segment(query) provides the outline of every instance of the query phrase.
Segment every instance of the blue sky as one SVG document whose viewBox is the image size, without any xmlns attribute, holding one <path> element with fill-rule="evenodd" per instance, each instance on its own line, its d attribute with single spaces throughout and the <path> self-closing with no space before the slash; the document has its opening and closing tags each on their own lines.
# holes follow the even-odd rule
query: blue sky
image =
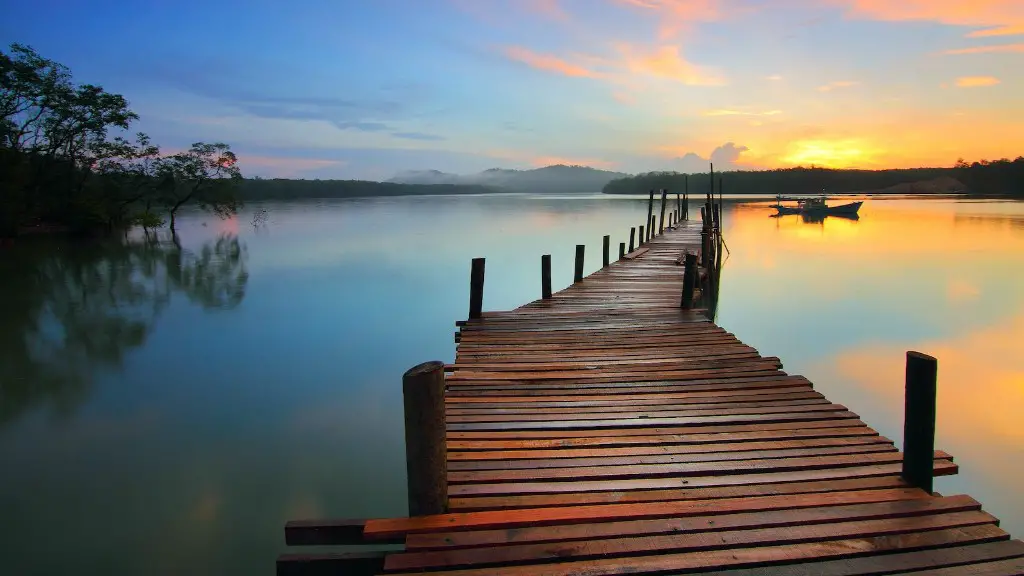
<svg viewBox="0 0 1024 576">
<path fill-rule="evenodd" d="M 575 162 L 630 172 L 666 169 L 699 170 L 710 156 L 724 167 L 756 168 L 807 164 L 864 167 L 950 165 L 959 157 L 971 159 L 1024 155 L 1024 1 L 1012 0 L 441 0 L 149 2 L 42 0 L 30 3 L 5 0 L 0 42 L 22 42 L 71 67 L 78 81 L 96 83 L 126 96 L 143 119 L 136 125 L 169 151 L 199 140 L 228 142 L 238 154 L 247 175 L 384 179 L 405 168 L 471 172 L 495 166 L 525 168 L 559 162 Z"/>
</svg>

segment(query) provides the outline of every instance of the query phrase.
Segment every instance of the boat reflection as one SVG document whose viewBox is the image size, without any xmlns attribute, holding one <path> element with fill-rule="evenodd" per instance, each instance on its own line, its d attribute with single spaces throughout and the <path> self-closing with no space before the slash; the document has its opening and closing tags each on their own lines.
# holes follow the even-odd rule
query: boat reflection
<svg viewBox="0 0 1024 576">
<path fill-rule="evenodd" d="M 804 213 L 799 215 L 801 219 L 804 223 L 823 223 L 826 218 L 837 218 L 847 220 L 856 221 L 860 221 L 860 217 L 857 213 L 851 214 L 835 214 L 813 213 Z M 775 213 L 768 216 L 771 218 L 782 218 L 790 214 L 781 214 Z M 797 214 L 791 214 L 795 216 Z"/>
</svg>

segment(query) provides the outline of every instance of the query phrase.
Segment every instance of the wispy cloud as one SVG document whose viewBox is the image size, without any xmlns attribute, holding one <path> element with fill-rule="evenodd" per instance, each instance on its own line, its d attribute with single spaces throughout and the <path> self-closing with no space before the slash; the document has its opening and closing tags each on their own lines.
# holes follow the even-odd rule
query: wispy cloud
<svg viewBox="0 0 1024 576">
<path fill-rule="evenodd" d="M 390 130 L 389 126 L 383 123 L 379 122 L 353 121 L 335 121 L 334 125 L 343 130 L 356 130 L 370 132 L 376 132 Z"/>
<path fill-rule="evenodd" d="M 974 31 L 966 35 L 968 38 L 973 38 L 991 37 L 1013 35 L 1024 35 L 1024 24 L 1020 25 L 1003 26 Z"/>
<path fill-rule="evenodd" d="M 419 132 L 394 132 L 390 134 L 397 138 L 426 141 L 439 141 L 446 139 L 442 136 Z"/>
<path fill-rule="evenodd" d="M 706 111 L 701 115 L 710 117 L 721 116 L 772 116 L 779 115 L 783 113 L 781 110 L 755 111 L 748 111 L 729 109 L 716 109 Z"/>
<path fill-rule="evenodd" d="M 720 86 L 727 82 L 717 73 L 704 67 L 698 66 L 686 60 L 682 55 L 678 46 L 670 45 L 663 46 L 653 51 L 644 51 L 626 43 L 618 43 L 617 47 L 623 58 L 625 66 L 630 72 L 640 74 L 677 81 L 687 85 L 698 86 Z"/>
<path fill-rule="evenodd" d="M 574 64 L 555 56 L 537 53 L 520 46 L 510 46 L 504 49 L 504 54 L 511 59 L 525 64 L 536 69 L 572 77 L 582 77 L 597 78 L 603 76 L 595 71 L 580 65 Z"/>
<path fill-rule="evenodd" d="M 1018 43 L 1014 44 L 991 45 L 949 50 L 945 51 L 944 54 L 952 55 L 973 54 L 996 53 L 1024 53 L 1024 43 Z"/>
<path fill-rule="evenodd" d="M 966 36 L 973 37 L 1000 36 L 1021 33 L 1024 26 L 1024 3 L 1016 0 L 836 0 L 849 5 L 849 15 L 855 17 L 894 21 L 931 21 L 949 25 L 979 27 L 986 29 L 971 32 Z"/>
<path fill-rule="evenodd" d="M 846 88 L 855 86 L 860 83 L 856 81 L 835 81 L 828 84 L 824 85 L 818 87 L 817 90 L 821 92 L 829 92 L 839 88 Z"/>
<path fill-rule="evenodd" d="M 989 76 L 972 76 L 970 77 L 961 77 L 956 79 L 956 86 L 964 88 L 981 87 L 988 87 L 997 85 L 1002 82 L 997 78 Z"/>
<path fill-rule="evenodd" d="M 643 10 L 655 15 L 658 19 L 658 39 L 662 41 L 670 40 L 678 36 L 680 32 L 697 23 L 715 21 L 721 19 L 724 15 L 721 0 L 615 0 L 619 4 Z M 741 11 L 739 7 L 733 6 L 731 12 Z"/>
<path fill-rule="evenodd" d="M 767 80 L 774 81 L 780 81 L 784 79 L 781 75 L 775 74 L 776 75 L 771 75 L 766 77 Z"/>
<path fill-rule="evenodd" d="M 561 5 L 560 0 L 528 0 L 526 6 L 532 11 L 552 19 L 563 21 L 569 20 L 569 15 Z"/>
</svg>

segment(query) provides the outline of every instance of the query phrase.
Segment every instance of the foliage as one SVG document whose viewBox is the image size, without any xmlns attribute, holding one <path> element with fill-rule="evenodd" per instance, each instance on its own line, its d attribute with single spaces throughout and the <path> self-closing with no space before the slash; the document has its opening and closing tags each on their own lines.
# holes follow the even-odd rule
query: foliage
<svg viewBox="0 0 1024 576">
<path fill-rule="evenodd" d="M 237 158 L 228 145 L 222 143 L 210 144 L 194 143 L 188 151 L 170 156 L 162 161 L 157 169 L 161 185 L 160 200 L 170 212 L 170 229 L 174 230 L 176 213 L 185 204 L 195 201 L 202 209 L 212 211 L 223 218 L 236 213 L 241 203 L 234 192 L 242 178 Z"/>
<path fill-rule="evenodd" d="M 1020 156 L 1012 161 L 1006 158 L 994 161 L 981 160 L 969 164 L 963 160 L 958 160 L 955 169 L 959 180 L 963 182 L 971 190 L 979 194 L 998 195 L 1009 195 L 1017 197 L 1024 197 L 1024 156 Z"/>
<path fill-rule="evenodd" d="M 132 142 L 124 136 L 137 117 L 124 97 L 92 84 L 75 84 L 67 67 L 43 57 L 27 46 L 12 43 L 9 53 L 0 52 L 0 236 L 16 234 L 21 227 L 34 224 L 54 225 L 75 230 L 113 229 L 143 222 L 152 225 L 164 220 L 154 206 L 174 212 L 189 201 L 224 215 L 238 207 L 226 182 L 240 179 L 236 157 L 225 144 L 196 144 L 187 152 L 164 158 L 146 134 L 137 134 Z"/>
<path fill-rule="evenodd" d="M 822 192 L 835 193 L 880 191 L 898 185 L 929 180 L 952 175 L 952 170 L 943 168 L 926 168 L 895 170 L 845 170 L 799 167 L 795 168 L 758 171 L 736 171 L 715 174 L 716 188 L 720 176 L 725 194 L 817 194 Z M 632 177 L 614 180 L 604 187 L 603 193 L 612 194 L 647 194 L 649 190 L 665 188 L 674 192 L 682 192 L 688 185 L 689 193 L 698 196 L 706 195 L 710 188 L 710 177 L 709 173 L 685 175 L 673 172 L 653 172 Z"/>
</svg>

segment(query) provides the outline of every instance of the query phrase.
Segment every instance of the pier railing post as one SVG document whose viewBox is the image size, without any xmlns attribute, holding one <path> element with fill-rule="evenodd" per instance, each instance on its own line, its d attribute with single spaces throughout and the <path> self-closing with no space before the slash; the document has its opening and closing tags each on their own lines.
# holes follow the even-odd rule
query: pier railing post
<svg viewBox="0 0 1024 576">
<path fill-rule="evenodd" d="M 661 193 L 660 214 L 659 225 L 658 230 L 658 234 L 662 234 L 664 230 L 665 226 L 666 211 L 667 189 L 662 189 Z"/>
<path fill-rule="evenodd" d="M 626 252 L 626 246 L 625 242 L 620 242 L 619 245 L 619 260 L 623 259 Z"/>
<path fill-rule="evenodd" d="M 635 245 L 634 240 L 636 233 L 636 228 L 631 226 L 630 231 L 629 242 L 629 246 L 628 251 L 632 253 L 635 249 Z"/>
<path fill-rule="evenodd" d="M 584 260 L 585 245 L 576 245 L 574 275 L 574 283 L 581 282 L 583 278 Z"/>
<path fill-rule="evenodd" d="M 602 266 L 607 267 L 610 263 L 610 235 L 604 235 L 603 238 L 603 251 Z"/>
<path fill-rule="evenodd" d="M 645 237 L 641 232 L 641 239 L 642 237 L 641 245 L 645 242 L 649 240 L 651 235 L 651 228 L 650 223 L 653 217 L 654 190 L 652 188 L 649 193 L 649 199 L 647 216 L 645 222 L 645 226 L 647 227 L 648 235 Z"/>
<path fill-rule="evenodd" d="M 684 275 L 681 299 L 681 308 L 685 310 L 691 309 L 694 297 L 694 292 L 697 281 L 697 255 L 688 252 L 685 256 L 684 261 Z"/>
<path fill-rule="evenodd" d="M 649 222 L 648 231 L 648 240 L 655 238 L 655 233 L 654 231 L 657 220 L 657 216 L 652 215 Z"/>
<path fill-rule="evenodd" d="M 933 492 L 933 468 L 936 413 L 937 371 L 937 359 L 919 352 L 908 351 L 906 355 L 905 394 L 905 411 L 902 477 L 908 483 L 929 493 Z"/>
<path fill-rule="evenodd" d="M 474 258 L 472 261 L 471 271 L 470 300 L 469 319 L 476 319 L 480 318 L 482 314 L 483 294 L 485 274 L 485 258 Z"/>
<path fill-rule="evenodd" d="M 552 294 L 551 287 L 551 255 L 542 255 L 541 260 L 542 299 L 550 299 Z"/>
<path fill-rule="evenodd" d="M 645 228 L 643 225 L 639 227 L 639 246 L 643 246 L 645 242 Z"/>
<path fill-rule="evenodd" d="M 409 514 L 413 516 L 440 514 L 445 513 L 448 507 L 446 445 L 445 382 L 443 361 L 431 361 L 411 368 L 403 376 L 403 391 Z"/>
</svg>

